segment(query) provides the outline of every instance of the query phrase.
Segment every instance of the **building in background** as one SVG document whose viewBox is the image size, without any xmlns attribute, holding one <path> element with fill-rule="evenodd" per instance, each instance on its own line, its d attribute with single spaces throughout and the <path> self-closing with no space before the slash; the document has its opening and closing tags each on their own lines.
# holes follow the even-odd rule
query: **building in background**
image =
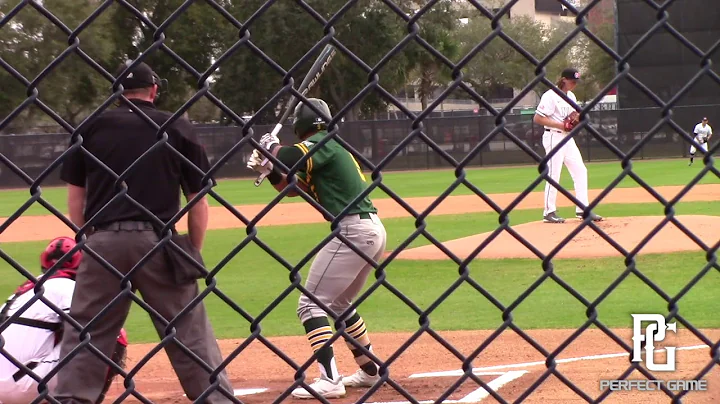
<svg viewBox="0 0 720 404">
<path fill-rule="evenodd" d="M 609 24 L 616 25 L 615 10 L 615 0 L 602 0 L 594 6 L 589 12 L 587 16 L 589 28 L 592 30 L 604 24 Z"/>
</svg>

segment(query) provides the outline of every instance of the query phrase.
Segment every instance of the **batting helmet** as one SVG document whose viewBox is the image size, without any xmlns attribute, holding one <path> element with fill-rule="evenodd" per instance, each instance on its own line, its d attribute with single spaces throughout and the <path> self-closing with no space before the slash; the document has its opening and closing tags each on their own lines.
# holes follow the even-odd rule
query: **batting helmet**
<svg viewBox="0 0 720 404">
<path fill-rule="evenodd" d="M 295 107 L 294 114 L 293 126 L 296 136 L 301 137 L 310 132 L 327 129 L 327 123 L 326 118 L 320 115 L 302 102 L 301 102 Z M 328 117 L 332 117 L 327 103 L 321 99 L 313 98 L 309 98 L 308 100 L 311 104 Z"/>
<path fill-rule="evenodd" d="M 41 254 L 40 259 L 41 267 L 44 272 L 54 265 L 60 258 L 77 245 L 74 239 L 67 237 L 59 237 L 52 240 Z M 60 269 L 78 269 L 82 257 L 82 253 L 79 249 L 68 259 L 61 265 Z"/>
</svg>

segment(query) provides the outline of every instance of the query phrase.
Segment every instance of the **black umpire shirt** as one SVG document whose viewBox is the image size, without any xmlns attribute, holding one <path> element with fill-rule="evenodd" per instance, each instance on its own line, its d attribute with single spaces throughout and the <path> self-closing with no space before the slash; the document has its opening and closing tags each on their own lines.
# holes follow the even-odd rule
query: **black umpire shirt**
<svg viewBox="0 0 720 404">
<path fill-rule="evenodd" d="M 203 175 L 186 163 L 164 144 L 143 157 L 131 170 L 125 180 L 128 188 L 128 195 L 166 223 L 180 210 L 180 188 L 186 193 L 197 193 L 203 189 Z M 126 106 L 120 106 L 102 113 L 81 132 L 85 149 L 118 175 L 123 172 L 158 141 L 157 130 Z M 151 219 L 125 197 L 118 198 L 109 206 L 102 208 L 122 190 L 121 185 L 115 186 L 116 176 L 109 172 L 80 150 L 76 149 L 64 160 L 61 171 L 61 179 L 70 184 L 86 188 L 85 217 L 86 222 L 103 209 L 92 225 L 106 224 L 117 221 L 131 220 L 146 221 Z M 186 118 L 179 118 L 167 129 L 168 143 L 204 172 L 209 169 L 209 162 L 203 147 L 198 142 L 191 123 Z M 152 103 L 139 100 L 129 100 L 160 126 L 173 114 L 157 110 Z"/>
</svg>

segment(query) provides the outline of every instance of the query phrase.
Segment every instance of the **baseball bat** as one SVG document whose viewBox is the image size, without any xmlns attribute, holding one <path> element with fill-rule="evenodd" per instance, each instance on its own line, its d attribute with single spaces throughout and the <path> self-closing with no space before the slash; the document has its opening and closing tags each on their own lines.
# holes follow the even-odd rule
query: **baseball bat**
<svg viewBox="0 0 720 404">
<path fill-rule="evenodd" d="M 311 67 L 298 89 L 304 97 L 310 89 L 316 84 L 337 52 L 334 46 L 328 43 Z M 273 135 L 277 135 L 282 128 L 283 124 L 287 119 L 294 109 L 299 100 L 293 95 L 288 102 L 278 124 L 277 123 L 271 133 Z M 253 184 L 257 187 L 263 182 L 266 175 L 260 174 Z M 269 159 L 265 158 L 261 165 L 264 166 L 268 163 Z"/>
</svg>

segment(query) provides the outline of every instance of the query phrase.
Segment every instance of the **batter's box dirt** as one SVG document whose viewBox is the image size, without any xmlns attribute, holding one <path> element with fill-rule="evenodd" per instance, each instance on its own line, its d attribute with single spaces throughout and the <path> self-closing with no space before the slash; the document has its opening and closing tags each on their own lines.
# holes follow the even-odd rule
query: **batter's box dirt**
<svg viewBox="0 0 720 404">
<path fill-rule="evenodd" d="M 448 391 L 459 378 L 443 378 L 399 379 L 393 380 L 416 400 L 422 402 L 434 402 Z M 452 391 L 450 395 L 446 397 L 446 402 L 456 402 L 464 399 L 468 400 L 463 402 L 478 402 L 488 395 L 475 381 L 468 379 Z M 409 402 L 395 388 L 385 383 L 363 402 L 370 404 L 397 404 Z M 290 384 L 289 382 L 263 393 L 241 398 L 245 404 L 261 404 L 274 402 Z M 335 404 L 343 404 L 358 403 L 368 389 L 348 388 L 346 398 L 328 400 Z M 495 375 L 483 375 L 478 377 L 485 383 L 491 383 L 505 373 L 499 372 Z M 290 396 L 282 402 L 299 404 L 308 402 L 308 400 L 300 400 Z"/>
<path fill-rule="evenodd" d="M 629 368 L 630 355 L 598 329 L 589 329 L 584 332 L 557 357 L 556 369 L 594 400 L 602 393 L 599 385 L 600 379 L 616 379 Z M 515 402 L 546 370 L 544 358 L 537 351 L 528 349 L 515 335 L 504 333 L 473 361 L 474 371 L 486 383 L 495 384 L 493 388 L 506 402 Z M 459 359 L 439 348 L 437 341 L 424 334 L 390 367 L 391 378 L 417 399 L 432 402 L 443 394 L 463 373 Z M 265 347 L 254 343 L 227 367 L 234 389 L 245 391 L 249 389 L 268 389 L 262 393 L 239 396 L 242 401 L 249 404 L 271 403 L 292 384 L 294 372 Z M 155 403 L 188 403 L 165 355 L 163 351 L 148 362 L 135 379 L 138 391 Z M 678 329 L 677 335 L 671 332 L 661 346 L 677 346 L 677 372 L 656 373 L 655 377 L 665 379 L 693 379 L 711 360 L 709 348 L 687 330 Z M 555 376 L 549 376 L 522 403 L 582 403 L 587 402 Z M 463 354 L 471 353 L 493 330 L 473 331 L 443 331 L 442 336 Z M 385 361 L 412 335 L 408 333 L 384 333 L 371 335 L 376 355 Z M 603 403 L 671 403 L 670 399 L 661 392 L 613 392 Z M 300 364 L 310 355 L 305 336 L 271 338 L 272 343 Z M 682 402 L 706 404 L 720 402 L 720 370 L 715 368 L 704 378 L 708 380 L 708 391 L 689 394 Z M 573 333 L 574 330 L 526 330 L 528 334 L 547 350 L 552 350 Z M 449 399 L 457 400 L 476 392 L 477 400 L 465 402 L 493 403 L 498 401 L 480 390 L 473 381 L 467 379 Z M 352 356 L 342 344 L 336 344 L 337 365 L 341 373 L 350 374 L 357 368 Z M 404 402 L 408 401 L 390 386 L 384 385 L 366 402 Z M 130 345 L 127 365 L 134 366 L 154 345 Z M 357 402 L 365 390 L 349 389 L 346 398 L 331 401 L 340 404 Z M 227 355 L 238 346 L 241 340 L 220 340 L 223 355 Z M 631 346 L 632 330 L 620 329 L 612 331 Z M 121 379 L 110 391 L 107 402 L 112 402 L 123 390 Z M 712 341 L 720 340 L 720 330 L 699 330 Z M 314 363 L 306 373 L 306 380 L 310 382 L 319 375 Z M 504 374 L 518 376 L 501 383 L 497 382 Z M 288 397 L 283 402 L 296 403 L 301 401 Z M 631 378 L 643 378 L 636 371 Z M 665 355 L 658 354 L 658 363 Z M 125 402 L 138 402 L 131 398 Z"/>
</svg>

